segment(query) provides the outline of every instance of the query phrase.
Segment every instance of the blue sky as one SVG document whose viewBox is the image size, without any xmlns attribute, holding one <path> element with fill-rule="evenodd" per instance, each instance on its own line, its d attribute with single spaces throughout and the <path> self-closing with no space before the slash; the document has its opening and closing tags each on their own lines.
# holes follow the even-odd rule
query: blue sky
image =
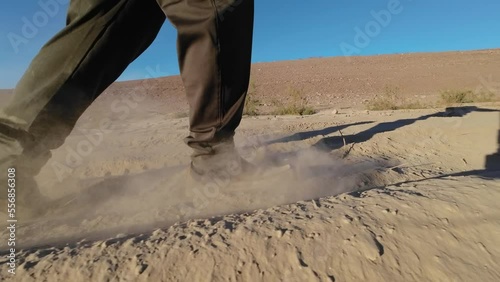
<svg viewBox="0 0 500 282">
<path fill-rule="evenodd" d="M 253 57 L 253 62 L 264 62 L 314 57 L 341 56 L 345 54 L 363 55 L 458 50 L 466 50 L 500 48 L 500 1 L 496 0 L 316 0 L 256 0 L 256 12 Z M 64 26 L 68 0 L 47 0 L 35 1 L 3 0 L 0 6 L 0 88 L 13 88 L 31 60 L 43 44 Z M 137 79 L 149 77 L 152 69 L 156 76 L 172 75 L 179 74 L 175 46 L 175 31 L 167 21 L 151 47 L 139 58 L 129 66 L 119 80 Z M 35 24 L 34 18 L 38 17 L 35 35 L 25 36 L 22 31 L 25 20 Z M 51 2 L 57 3 L 58 11 L 52 14 L 45 12 L 39 3 Z M 16 45 L 11 42 L 14 35 L 21 37 L 24 41 Z M 373 13 L 383 15 L 377 18 Z"/>
</svg>

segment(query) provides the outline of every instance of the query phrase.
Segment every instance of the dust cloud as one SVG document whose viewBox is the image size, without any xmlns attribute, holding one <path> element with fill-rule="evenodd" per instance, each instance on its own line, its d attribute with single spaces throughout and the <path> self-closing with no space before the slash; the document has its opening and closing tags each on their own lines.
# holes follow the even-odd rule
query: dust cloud
<svg viewBox="0 0 500 282">
<path fill-rule="evenodd" d="M 252 211 L 262 209 L 359 190 L 366 186 L 370 177 L 379 165 L 369 161 L 348 161 L 316 149 L 306 149 L 290 150 L 286 153 L 266 151 L 259 159 L 254 158 L 253 162 L 259 167 L 265 168 L 263 172 L 250 179 L 238 181 L 224 181 L 224 179 L 210 179 L 201 184 L 193 181 L 188 177 L 187 165 L 165 167 L 128 175 L 103 177 L 95 179 L 66 181 L 67 185 L 76 185 L 80 187 L 76 193 L 57 200 L 45 211 L 45 215 L 21 226 L 18 236 L 26 238 L 22 243 L 23 247 L 46 245 L 58 245 L 80 241 L 92 241 L 130 234 L 138 234 L 151 231 L 158 228 L 166 228 L 177 222 Z"/>
</svg>

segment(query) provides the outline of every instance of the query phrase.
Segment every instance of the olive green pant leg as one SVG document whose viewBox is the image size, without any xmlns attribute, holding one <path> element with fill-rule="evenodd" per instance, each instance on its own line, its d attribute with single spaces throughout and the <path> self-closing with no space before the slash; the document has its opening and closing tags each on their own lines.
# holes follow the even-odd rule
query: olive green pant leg
<svg viewBox="0 0 500 282">
<path fill-rule="evenodd" d="M 215 166 L 223 159 L 217 156 L 215 161 L 209 157 L 222 154 L 224 150 L 230 150 L 229 155 L 234 155 L 234 146 L 217 146 L 221 141 L 228 140 L 227 144 L 232 144 L 232 137 L 241 120 L 244 103 L 249 83 L 252 47 L 254 7 L 254 0 L 157 0 L 167 16 L 177 29 L 178 35 L 177 39 L 179 63 L 182 78 L 190 107 L 190 135 L 185 139 L 186 143 L 194 149 L 192 161 L 195 166 L 217 169 Z"/>
<path fill-rule="evenodd" d="M 46 152 L 61 145 L 83 111 L 122 71 L 153 39 L 164 19 L 148 1 L 105 0 L 83 1 L 72 0 L 68 17 L 68 26 L 44 46 L 16 88 L 13 101 L 0 114 L 0 142 L 9 145 L 1 146 L 15 155 L 23 148 L 31 147 L 30 152 Z M 249 78 L 253 21 L 253 0 L 158 0 L 163 10 L 178 30 L 178 47 L 180 68 L 191 110 L 190 119 L 190 135 L 185 141 L 195 149 L 195 154 L 212 154 L 214 150 L 205 144 L 232 136 L 240 121 Z M 121 34 L 112 41 L 113 34 Z M 18 138 L 27 134 L 27 138 Z"/>
<path fill-rule="evenodd" d="M 231 135 L 239 124 L 241 119 L 245 96 L 247 92 L 249 81 L 252 46 L 254 3 L 253 0 L 201 0 L 189 1 L 157 0 L 168 17 L 177 29 L 178 35 L 178 52 L 180 69 L 190 107 L 190 129 L 191 133 L 187 140 L 188 144 L 200 142 L 213 141 L 226 134 Z"/>
<path fill-rule="evenodd" d="M 165 16 L 154 0 L 72 0 L 69 7 L 66 27 L 49 41 L 36 56 L 15 89 L 13 97 L 9 104 L 0 111 L 0 151 L 0 165 L 8 163 L 19 156 L 24 149 L 23 158 L 40 163 L 34 166 L 37 171 L 50 157 L 50 150 L 59 147 L 71 131 L 78 118 L 96 97 L 116 79 L 132 61 L 146 49 L 155 38 L 165 19 Z"/>
<path fill-rule="evenodd" d="M 14 165 L 18 170 L 16 179 L 19 189 L 17 195 L 22 199 L 36 199 L 37 189 L 30 177 L 36 174 L 50 157 L 50 150 L 58 147 L 62 144 L 81 114 L 100 93 L 121 74 L 128 64 L 136 58 L 153 41 L 166 18 L 154 0 L 94 0 L 90 1 L 72 0 L 68 11 L 67 26 L 46 44 L 32 62 L 15 89 L 13 98 L 7 106 L 0 110 L 0 172 Z M 0 173 L 0 181 L 6 184 L 6 174 Z M 0 198 L 5 197 L 3 192 Z"/>
</svg>

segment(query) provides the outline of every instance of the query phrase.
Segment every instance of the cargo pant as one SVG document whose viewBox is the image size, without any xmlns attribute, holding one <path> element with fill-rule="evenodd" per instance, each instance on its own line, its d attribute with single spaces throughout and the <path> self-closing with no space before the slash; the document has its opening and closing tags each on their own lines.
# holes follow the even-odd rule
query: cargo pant
<svg viewBox="0 0 500 282">
<path fill-rule="evenodd" d="M 178 58 L 181 74 L 190 108 L 190 133 L 185 142 L 194 149 L 193 164 L 197 159 L 210 161 L 210 156 L 217 153 L 215 148 L 222 142 L 231 143 L 234 132 L 240 122 L 249 81 L 252 41 L 254 4 L 253 0 L 70 0 L 66 27 L 52 38 L 39 52 L 15 88 L 13 97 L 9 104 L 0 110 L 0 165 L 2 177 L 6 172 L 6 168 L 16 162 L 18 166 L 29 164 L 25 169 L 31 169 L 31 174 L 36 174 L 51 156 L 50 150 L 61 146 L 86 108 L 153 42 L 166 18 L 174 25 L 178 34 L 177 40 Z"/>
</svg>

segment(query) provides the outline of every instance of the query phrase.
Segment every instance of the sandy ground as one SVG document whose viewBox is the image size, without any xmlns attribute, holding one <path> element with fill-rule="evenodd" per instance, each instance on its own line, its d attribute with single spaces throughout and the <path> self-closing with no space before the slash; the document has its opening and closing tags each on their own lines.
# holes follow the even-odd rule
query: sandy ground
<svg viewBox="0 0 500 282">
<path fill-rule="evenodd" d="M 326 111 L 307 117 L 280 117 L 264 116 L 245 118 L 237 136 L 242 154 L 257 163 L 262 161 L 287 162 L 299 165 L 301 174 L 292 180 L 289 175 L 270 181 L 256 181 L 251 185 L 192 191 L 182 185 L 185 175 L 181 172 L 189 153 L 180 140 L 185 133 L 188 120 L 170 118 L 154 113 L 140 111 L 114 126 L 79 164 L 59 182 L 54 164 L 64 165 L 71 148 L 94 137 L 81 133 L 94 127 L 98 119 L 81 122 L 62 148 L 58 149 L 39 177 L 44 193 L 55 198 L 79 192 L 80 202 L 54 209 L 41 220 L 18 223 L 19 264 L 14 278 L 7 273 L 6 257 L 1 259 L 1 280 L 24 281 L 313 281 L 496 281 L 500 278 L 500 209 L 497 203 L 500 198 L 499 171 L 485 170 L 485 157 L 498 150 L 499 106 L 482 105 L 450 111 L 442 109 L 385 112 L 343 111 L 336 114 Z M 3 230 L 1 243 L 4 251 L 7 233 Z"/>
<path fill-rule="evenodd" d="M 161 111 L 159 106 L 179 98 L 137 95 L 133 97 L 109 92 L 81 118 L 62 147 L 54 151 L 52 158 L 37 177 L 42 192 L 49 197 L 60 200 L 41 219 L 18 222 L 16 232 L 17 274 L 9 275 L 6 215 L 1 213 L 0 253 L 0 280 L 5 281 L 500 281 L 500 160 L 489 157 L 499 152 L 500 103 L 468 105 L 460 108 L 369 112 L 357 108 L 354 97 L 350 108 L 336 107 L 334 112 L 327 102 L 323 110 L 313 116 L 267 116 L 245 117 L 236 137 L 239 150 L 246 159 L 263 167 L 291 164 L 296 168 L 268 178 L 261 178 L 237 184 L 229 184 L 223 179 L 214 179 L 205 187 L 192 186 L 184 173 L 190 151 L 182 142 L 188 127 L 187 117 L 179 117 L 180 106 Z M 490 61 L 476 64 L 487 75 Z M 476 73 L 461 81 L 473 85 L 477 79 Z M 146 91 L 136 82 L 128 93 Z M 479 51 L 474 56 L 493 52 L 498 55 L 500 51 Z M 112 111 L 114 101 L 120 110 Z M 378 84 L 383 85 L 383 77 L 378 77 Z"/>
</svg>

